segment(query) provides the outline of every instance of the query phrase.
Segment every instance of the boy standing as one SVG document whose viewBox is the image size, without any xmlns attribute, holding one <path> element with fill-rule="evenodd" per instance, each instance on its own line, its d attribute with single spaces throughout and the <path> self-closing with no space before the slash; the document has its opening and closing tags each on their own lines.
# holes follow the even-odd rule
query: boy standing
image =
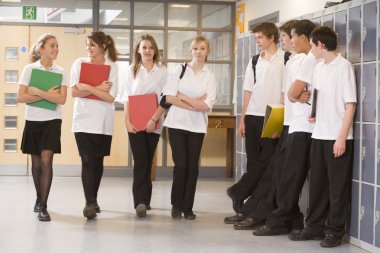
<svg viewBox="0 0 380 253">
<path fill-rule="evenodd" d="M 336 53 L 337 41 L 337 35 L 330 27 L 320 27 L 312 32 L 312 52 L 316 58 L 324 59 L 316 66 L 313 76 L 312 83 L 318 91 L 317 101 L 316 118 L 309 118 L 315 121 L 315 127 L 312 135 L 310 189 L 310 200 L 309 213 L 306 220 L 307 226 L 300 232 L 289 235 L 291 240 L 309 240 L 319 236 L 324 238 L 320 245 L 324 247 L 335 247 L 339 245 L 345 233 L 345 224 L 349 206 L 353 148 L 353 119 L 356 107 L 356 88 L 354 72 L 352 64 Z"/>
</svg>

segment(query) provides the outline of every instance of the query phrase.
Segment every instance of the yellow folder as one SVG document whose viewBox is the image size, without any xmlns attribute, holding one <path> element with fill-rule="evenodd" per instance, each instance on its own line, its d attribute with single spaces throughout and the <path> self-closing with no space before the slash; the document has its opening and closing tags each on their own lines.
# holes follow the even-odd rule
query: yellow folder
<svg viewBox="0 0 380 253">
<path fill-rule="evenodd" d="M 266 110 L 261 137 L 264 138 L 266 137 L 269 138 L 275 135 L 280 135 L 283 129 L 284 117 L 284 106 L 280 104 L 268 104 L 266 108 Z"/>
</svg>

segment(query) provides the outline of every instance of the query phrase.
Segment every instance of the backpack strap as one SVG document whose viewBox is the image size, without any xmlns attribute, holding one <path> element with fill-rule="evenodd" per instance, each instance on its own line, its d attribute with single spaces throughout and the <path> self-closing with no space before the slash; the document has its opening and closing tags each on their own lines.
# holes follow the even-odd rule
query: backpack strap
<svg viewBox="0 0 380 253">
<path fill-rule="evenodd" d="M 185 63 L 181 65 L 182 67 L 182 69 L 179 79 L 183 79 L 182 78 L 184 75 L 187 67 L 187 63 Z"/>
<path fill-rule="evenodd" d="M 252 66 L 254 77 L 254 85 L 256 82 L 256 67 L 258 60 L 260 56 L 260 54 L 256 54 L 258 55 L 254 55 L 252 58 Z"/>
<path fill-rule="evenodd" d="M 291 52 L 285 51 L 284 58 L 284 65 L 286 65 L 286 64 L 289 59 L 291 55 Z"/>
</svg>

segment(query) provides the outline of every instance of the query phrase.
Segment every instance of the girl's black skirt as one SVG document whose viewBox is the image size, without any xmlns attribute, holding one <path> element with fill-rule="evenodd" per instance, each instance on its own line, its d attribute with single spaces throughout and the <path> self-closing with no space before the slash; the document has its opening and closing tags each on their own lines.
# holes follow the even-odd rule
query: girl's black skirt
<svg viewBox="0 0 380 253">
<path fill-rule="evenodd" d="M 87 133 L 81 132 L 77 132 L 76 134 L 75 132 L 75 137 L 78 148 L 79 153 L 81 156 L 84 155 L 88 155 L 100 157 L 105 156 L 109 156 L 111 147 L 112 137 L 111 135 L 97 134 Z"/>
</svg>

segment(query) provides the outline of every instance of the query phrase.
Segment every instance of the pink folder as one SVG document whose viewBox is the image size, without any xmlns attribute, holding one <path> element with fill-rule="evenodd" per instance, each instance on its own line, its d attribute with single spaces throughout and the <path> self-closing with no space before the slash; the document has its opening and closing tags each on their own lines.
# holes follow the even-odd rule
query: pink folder
<svg viewBox="0 0 380 253">
<path fill-rule="evenodd" d="M 109 79 L 110 69 L 110 65 L 101 65 L 83 62 L 82 61 L 81 66 L 80 77 L 79 82 L 93 86 L 98 86 L 104 81 L 110 80 Z M 86 98 L 91 99 L 102 100 L 102 99 L 92 94 L 83 98 Z"/>
<path fill-rule="evenodd" d="M 139 95 L 129 96 L 129 109 L 130 121 L 138 131 L 143 131 L 145 128 L 148 122 L 156 111 L 158 107 L 157 94 L 145 94 L 143 95 Z M 157 129 L 160 127 L 159 120 L 156 124 L 155 128 Z"/>
</svg>

